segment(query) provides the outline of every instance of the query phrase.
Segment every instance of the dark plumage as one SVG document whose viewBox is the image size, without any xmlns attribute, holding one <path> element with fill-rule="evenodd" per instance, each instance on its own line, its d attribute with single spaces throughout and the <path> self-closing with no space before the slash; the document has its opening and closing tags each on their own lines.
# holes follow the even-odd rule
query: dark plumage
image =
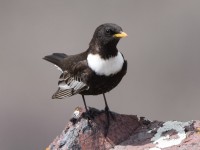
<svg viewBox="0 0 200 150">
<path fill-rule="evenodd" d="M 127 69 L 127 62 L 122 55 L 118 50 L 116 46 L 120 39 L 128 35 L 122 31 L 122 28 L 115 24 L 107 23 L 108 24 L 103 24 L 98 27 L 95 31 L 92 39 L 89 45 L 89 47 L 85 52 L 75 55 L 68 55 L 61 53 L 54 53 L 51 55 L 45 56 L 44 59 L 54 64 L 59 67 L 62 71 L 60 78 L 58 83 L 59 87 L 55 94 L 51 97 L 54 99 L 56 98 L 60 99 L 69 96 L 67 97 L 77 94 L 81 94 L 87 111 L 87 107 L 85 102 L 84 95 L 94 95 L 103 94 L 106 106 L 105 110 L 107 111 L 108 123 L 107 127 L 109 127 L 109 110 L 104 93 L 108 92 L 118 85 L 121 80 L 126 73 Z"/>
</svg>

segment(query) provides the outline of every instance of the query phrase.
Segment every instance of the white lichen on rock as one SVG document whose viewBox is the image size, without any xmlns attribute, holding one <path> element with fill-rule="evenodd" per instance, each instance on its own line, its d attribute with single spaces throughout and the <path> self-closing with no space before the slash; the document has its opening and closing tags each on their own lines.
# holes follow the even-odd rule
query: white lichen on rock
<svg viewBox="0 0 200 150">
<path fill-rule="evenodd" d="M 150 148 L 150 150 L 154 150 L 155 148 L 159 149 L 160 148 L 172 147 L 170 146 L 178 145 L 186 138 L 185 127 L 191 125 L 192 123 L 192 121 L 186 122 L 170 121 L 168 121 L 164 123 L 163 126 L 158 129 L 157 132 L 151 140 L 155 145 L 156 143 L 156 147 L 153 148 Z M 170 138 L 170 135 L 166 132 L 170 131 L 173 130 L 177 133 L 178 138 Z M 165 134 L 166 133 L 166 135 L 162 135 Z"/>
</svg>

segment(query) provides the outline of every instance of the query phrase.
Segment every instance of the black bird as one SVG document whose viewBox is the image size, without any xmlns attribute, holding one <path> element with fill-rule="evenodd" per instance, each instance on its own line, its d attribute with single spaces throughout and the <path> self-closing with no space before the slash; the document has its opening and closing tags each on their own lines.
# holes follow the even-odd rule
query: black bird
<svg viewBox="0 0 200 150">
<path fill-rule="evenodd" d="M 43 58 L 44 59 L 56 65 L 62 72 L 58 84 L 58 89 L 52 97 L 54 99 L 61 99 L 65 97 L 69 97 L 76 94 L 81 94 L 85 107 L 87 113 L 89 113 L 85 100 L 84 95 L 97 95 L 102 94 L 105 102 L 105 110 L 107 118 L 107 123 L 106 127 L 108 131 L 110 122 L 109 121 L 109 115 L 111 114 L 106 100 L 105 93 L 108 92 L 117 86 L 127 71 L 127 62 L 124 58 L 122 54 L 118 50 L 116 46 L 120 39 L 128 35 L 124 32 L 123 32 L 121 27 L 115 24 L 111 23 L 103 24 L 96 28 L 92 39 L 89 45 L 89 47 L 85 52 L 75 55 L 67 55 L 63 53 L 54 53 Z"/>
</svg>

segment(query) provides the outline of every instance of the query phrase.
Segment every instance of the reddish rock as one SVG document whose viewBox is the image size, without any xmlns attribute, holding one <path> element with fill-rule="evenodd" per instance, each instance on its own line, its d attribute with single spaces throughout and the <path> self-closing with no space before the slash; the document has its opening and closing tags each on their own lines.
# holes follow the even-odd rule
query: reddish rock
<svg viewBox="0 0 200 150">
<path fill-rule="evenodd" d="M 114 119 L 110 118 L 110 124 L 109 131 L 107 137 L 104 137 L 106 120 L 106 116 L 104 112 L 90 107 L 90 110 L 93 114 L 94 118 L 89 121 L 92 127 L 88 126 L 88 122 L 84 114 L 84 109 L 77 107 L 74 112 L 73 116 L 66 127 L 60 135 L 50 144 L 46 150 L 67 150 L 71 149 L 76 150 L 105 150 L 109 149 L 118 150 L 157 150 L 161 149 L 168 150 L 200 150 L 200 121 L 191 121 L 187 122 L 169 121 L 165 122 L 155 121 L 151 122 L 142 117 L 140 118 L 134 115 L 125 115 L 121 114 L 113 113 Z"/>
</svg>

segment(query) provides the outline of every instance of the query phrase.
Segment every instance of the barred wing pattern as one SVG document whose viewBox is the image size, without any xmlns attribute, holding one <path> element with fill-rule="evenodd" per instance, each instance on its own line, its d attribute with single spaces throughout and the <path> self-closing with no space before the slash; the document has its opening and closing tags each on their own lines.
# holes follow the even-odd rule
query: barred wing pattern
<svg viewBox="0 0 200 150">
<path fill-rule="evenodd" d="M 65 97 L 69 97 L 76 94 L 81 92 L 81 91 L 89 89 L 89 87 L 83 82 L 82 81 L 80 77 L 75 76 L 71 76 L 71 75 L 68 71 L 64 71 L 61 75 L 58 83 L 59 88 L 58 89 L 52 97 L 54 99 L 61 99 Z"/>
</svg>

